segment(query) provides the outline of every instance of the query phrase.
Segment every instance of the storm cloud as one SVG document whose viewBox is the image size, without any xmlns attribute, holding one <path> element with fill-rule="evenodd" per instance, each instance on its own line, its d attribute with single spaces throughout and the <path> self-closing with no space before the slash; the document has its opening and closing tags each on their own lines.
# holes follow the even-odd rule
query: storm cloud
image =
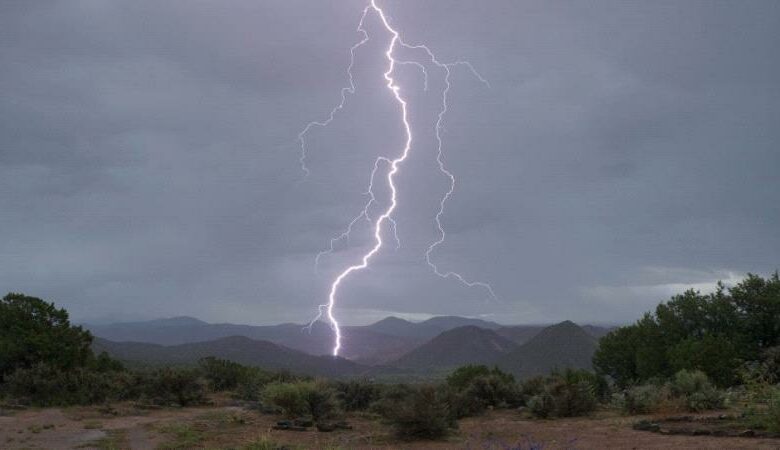
<svg viewBox="0 0 780 450">
<path fill-rule="evenodd" d="M 596 1 L 465 1 L 381 2 L 408 42 L 425 42 L 445 61 L 468 59 L 491 83 L 488 89 L 466 71 L 456 69 L 443 133 L 446 162 L 459 181 L 443 219 L 449 239 L 432 255 L 440 266 L 492 284 L 499 300 L 485 300 L 485 292 L 435 277 L 424 263 L 425 248 L 437 237 L 433 218 L 448 180 L 436 171 L 433 120 L 441 80 L 433 75 L 428 93 L 414 67 L 399 68 L 417 126 L 412 156 L 399 175 L 398 231 L 402 248 L 382 250 L 371 269 L 349 280 L 338 311 L 344 322 L 358 325 L 391 314 L 415 318 L 444 314 L 480 316 L 509 324 L 563 320 L 625 322 L 684 288 L 710 289 L 718 278 L 733 283 L 748 271 L 766 274 L 780 265 L 780 59 L 780 5 L 775 1 Z M 316 128 L 308 135 L 310 176 L 302 181 L 297 135 L 308 121 L 325 118 L 347 80 L 348 48 L 362 37 L 355 31 L 364 3 L 360 1 L 67 1 L 0 3 L 0 288 L 45 298 L 69 309 L 76 320 L 117 320 L 187 315 L 209 320 L 260 324 L 311 319 L 333 276 L 369 244 L 368 228 L 358 227 L 350 246 L 339 245 L 315 273 L 314 259 L 360 210 L 374 157 L 399 151 L 403 137 L 397 110 L 383 84 L 383 50 L 388 36 L 369 18 L 370 41 L 355 54 L 356 91 L 328 129 Z"/>
</svg>

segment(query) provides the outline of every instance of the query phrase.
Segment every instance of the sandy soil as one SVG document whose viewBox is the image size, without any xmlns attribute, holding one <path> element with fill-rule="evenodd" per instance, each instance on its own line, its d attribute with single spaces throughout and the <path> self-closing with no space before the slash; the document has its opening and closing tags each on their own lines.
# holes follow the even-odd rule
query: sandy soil
<svg viewBox="0 0 780 450">
<path fill-rule="evenodd" d="M 571 449 L 780 449 L 780 440 L 702 436 L 670 436 L 634 430 L 630 426 L 639 419 L 603 414 L 594 417 L 541 421 L 524 419 L 515 411 L 494 411 L 480 417 L 461 420 L 458 432 L 444 442 L 399 442 L 393 439 L 388 428 L 374 420 L 355 416 L 348 418 L 353 430 L 320 433 L 314 430 L 297 432 L 270 429 L 278 418 L 225 405 L 200 408 L 141 410 L 128 405 L 121 405 L 111 408 L 53 408 L 24 410 L 0 417 L 0 449 L 58 449 L 91 448 L 153 449 L 166 445 L 175 448 L 240 448 L 244 445 L 261 440 L 302 448 L 389 449 Z"/>
</svg>

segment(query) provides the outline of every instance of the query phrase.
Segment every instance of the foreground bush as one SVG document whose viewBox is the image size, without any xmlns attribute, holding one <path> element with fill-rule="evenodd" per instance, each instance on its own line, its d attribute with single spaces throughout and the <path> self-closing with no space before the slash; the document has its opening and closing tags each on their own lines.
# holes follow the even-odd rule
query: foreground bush
<svg viewBox="0 0 780 450">
<path fill-rule="evenodd" d="M 440 390 L 433 386 L 423 386 L 414 389 L 407 395 L 400 399 L 393 401 L 388 401 L 385 405 L 384 416 L 392 427 L 396 436 L 403 440 L 426 439 L 432 440 L 444 437 L 455 424 L 452 420 L 448 405 Z"/>
<path fill-rule="evenodd" d="M 602 384 L 600 378 L 585 371 L 575 370 L 568 370 L 561 373 L 554 373 L 547 377 L 540 377 L 529 380 L 521 391 L 526 397 L 525 401 L 531 413 L 537 418 L 560 417 L 571 417 L 587 415 L 596 409 L 597 403 L 597 394 Z"/>
<path fill-rule="evenodd" d="M 621 407 L 625 414 L 645 414 L 663 412 L 675 412 L 679 411 L 698 412 L 722 408 L 725 401 L 725 394 L 713 386 L 707 375 L 700 371 L 689 371 L 683 370 L 674 375 L 673 379 L 665 383 L 657 382 L 632 387 L 617 395 L 615 401 L 617 406 Z"/>
<path fill-rule="evenodd" d="M 339 407 L 334 390 L 324 382 L 308 381 L 301 381 L 290 383 L 275 382 L 266 386 L 263 392 L 262 399 L 269 404 L 278 407 L 287 416 L 291 418 L 302 416 L 310 416 L 315 422 L 331 418 L 338 413 Z"/>
<path fill-rule="evenodd" d="M 621 394 L 617 394 L 615 400 L 615 405 L 622 409 L 624 413 L 631 415 L 652 413 L 658 411 L 663 400 L 670 398 L 668 391 L 657 385 L 653 384 L 643 384 L 645 385 L 634 386 L 628 389 Z"/>
<path fill-rule="evenodd" d="M 675 397 L 681 399 L 687 411 L 692 412 L 697 412 L 721 408 L 723 407 L 725 397 L 722 392 L 716 389 L 709 379 L 706 374 L 700 371 L 690 371 L 682 370 L 675 374 L 674 378 L 669 384 L 671 394 Z"/>
<path fill-rule="evenodd" d="M 251 370 L 250 368 L 228 360 L 220 359 L 213 357 L 208 357 L 200 360 L 199 365 L 204 377 L 213 391 L 217 392 L 236 389 L 240 383 L 247 379 L 250 375 Z"/>
<path fill-rule="evenodd" d="M 205 381 L 201 378 L 199 370 L 186 368 L 164 368 L 143 375 L 143 395 L 154 404 L 163 405 L 172 405 L 187 406 L 205 403 L 207 391 Z"/>
<path fill-rule="evenodd" d="M 455 370 L 447 379 L 445 384 L 441 389 L 441 394 L 446 400 L 450 409 L 450 413 L 453 418 L 461 418 L 481 414 L 487 407 L 502 408 L 519 405 L 521 401 L 520 390 L 512 375 L 504 372 L 495 367 L 491 369 L 483 365 L 468 365 Z"/>
<path fill-rule="evenodd" d="M 350 380 L 348 381 L 336 381 L 333 385 L 339 400 L 346 411 L 353 411 L 366 410 L 375 402 L 380 399 L 381 393 L 380 387 L 373 383 L 367 380 Z"/>
<path fill-rule="evenodd" d="M 93 357 L 90 345 L 92 341 L 92 334 L 78 326 L 71 326 L 67 311 L 55 307 L 54 303 L 50 303 L 38 298 L 10 292 L 0 300 L 0 382 L 8 375 L 19 369 L 29 369 L 41 362 L 61 372 L 86 366 Z"/>
<path fill-rule="evenodd" d="M 20 402 L 37 406 L 52 406 L 85 405 L 115 400 L 124 400 L 137 397 L 137 380 L 130 373 L 114 371 L 100 372 L 83 367 L 64 370 L 45 363 L 38 363 L 29 368 L 21 368 L 6 376 L 2 389 L 3 395 Z"/>
<path fill-rule="evenodd" d="M 245 375 L 239 382 L 233 392 L 234 398 L 250 401 L 259 401 L 263 399 L 263 392 L 266 386 L 273 382 L 284 383 L 288 383 L 306 380 L 310 378 L 296 376 L 287 371 L 270 372 L 256 367 L 245 367 L 246 371 Z"/>
</svg>

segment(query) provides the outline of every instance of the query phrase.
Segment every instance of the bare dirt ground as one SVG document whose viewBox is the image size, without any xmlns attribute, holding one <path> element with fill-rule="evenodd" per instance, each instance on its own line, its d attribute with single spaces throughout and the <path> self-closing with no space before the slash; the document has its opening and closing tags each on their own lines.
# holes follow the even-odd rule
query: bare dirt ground
<svg viewBox="0 0 780 450">
<path fill-rule="evenodd" d="M 236 407 L 216 404 L 212 407 L 145 410 L 126 405 L 103 407 L 28 409 L 0 417 L 0 449 L 138 449 L 177 448 L 242 449 L 254 443 L 283 445 L 293 449 L 534 449 L 780 449 L 780 440 L 774 439 L 665 435 L 633 430 L 630 426 L 640 418 L 603 413 L 587 418 L 548 420 L 527 420 L 515 411 L 493 411 L 481 416 L 460 421 L 459 430 L 446 440 L 438 442 L 400 442 L 392 438 L 389 428 L 375 420 L 360 416 L 348 417 L 353 429 L 322 433 L 315 431 L 280 431 L 271 428 L 279 418 Z"/>
</svg>

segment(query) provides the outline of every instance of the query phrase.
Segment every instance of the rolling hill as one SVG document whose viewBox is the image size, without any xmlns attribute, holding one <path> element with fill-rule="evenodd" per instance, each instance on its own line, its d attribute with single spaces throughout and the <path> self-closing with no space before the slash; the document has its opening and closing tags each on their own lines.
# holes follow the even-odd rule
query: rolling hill
<svg viewBox="0 0 780 450">
<path fill-rule="evenodd" d="M 544 329 L 548 325 L 519 325 L 517 326 L 505 326 L 495 330 L 498 334 L 510 340 L 519 345 L 526 343 Z"/>
<path fill-rule="evenodd" d="M 401 368 L 415 369 L 455 367 L 466 364 L 490 364 L 517 347 L 513 342 L 499 335 L 495 331 L 469 325 L 445 331 L 426 343 L 390 363 L 390 365 Z"/>
<path fill-rule="evenodd" d="M 537 375 L 546 374 L 555 369 L 575 368 L 592 369 L 591 359 L 598 345 L 597 339 L 591 335 L 579 326 L 570 321 L 565 321 L 558 324 L 545 328 L 527 342 L 514 350 L 504 355 L 497 361 L 497 365 L 502 369 L 512 373 L 520 379 L 528 378 Z"/>
<path fill-rule="evenodd" d="M 211 324 L 187 317 L 177 317 L 143 322 L 118 323 L 109 325 L 85 325 L 95 336 L 115 342 L 140 342 L 167 346 L 198 342 L 210 341 L 232 336 L 242 336 L 255 340 L 267 341 L 313 355 L 328 355 L 331 351 L 333 333 L 329 326 L 321 322 L 317 322 L 309 329 L 303 325 L 290 323 L 270 326 L 259 326 L 228 324 Z M 369 327 L 343 327 L 343 342 L 348 343 L 342 356 L 348 359 L 365 359 L 373 364 L 384 362 L 383 355 L 395 356 L 406 352 L 423 341 L 414 337 L 385 334 L 374 331 Z"/>
<path fill-rule="evenodd" d="M 205 357 L 212 356 L 237 362 L 241 364 L 274 370 L 283 369 L 302 374 L 331 377 L 355 376 L 367 372 L 369 368 L 342 358 L 335 358 L 328 356 L 314 356 L 266 341 L 260 341 L 241 336 L 232 336 L 209 341 L 168 346 L 155 344 L 134 342 L 117 342 L 96 338 L 93 343 L 93 350 L 98 353 L 104 351 L 114 358 L 127 362 L 155 365 L 172 364 L 192 364 Z"/>
</svg>

